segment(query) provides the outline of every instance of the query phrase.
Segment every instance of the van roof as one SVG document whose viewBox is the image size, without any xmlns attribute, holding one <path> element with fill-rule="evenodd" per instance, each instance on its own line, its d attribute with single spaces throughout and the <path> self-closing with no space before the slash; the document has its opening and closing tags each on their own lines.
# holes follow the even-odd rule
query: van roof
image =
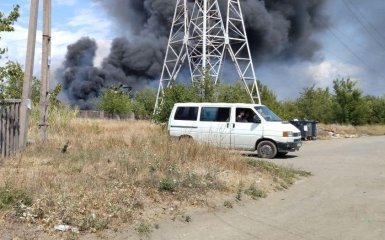
<svg viewBox="0 0 385 240">
<path fill-rule="evenodd" d="M 232 106 L 241 107 L 248 107 L 261 106 L 265 106 L 261 104 L 257 104 L 239 103 L 216 103 L 202 102 L 204 103 L 198 102 L 189 102 L 187 103 L 175 103 L 174 107 L 175 106 L 208 106 L 223 107 L 234 107 Z"/>
</svg>

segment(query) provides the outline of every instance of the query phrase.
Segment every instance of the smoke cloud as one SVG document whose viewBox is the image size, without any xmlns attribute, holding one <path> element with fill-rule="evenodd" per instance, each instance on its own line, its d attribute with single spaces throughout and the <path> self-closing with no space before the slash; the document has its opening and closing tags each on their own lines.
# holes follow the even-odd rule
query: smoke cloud
<svg viewBox="0 0 385 240">
<path fill-rule="evenodd" d="M 75 43 L 68 46 L 67 51 L 63 65 L 56 73 L 63 84 L 63 89 L 67 96 L 71 104 L 80 106 L 83 109 L 88 109 L 93 108 L 92 99 L 98 96 L 99 90 L 104 86 L 105 78 L 104 72 L 93 66 L 93 59 L 94 59 L 97 47 L 96 42 L 89 38 L 82 38 Z"/>
<path fill-rule="evenodd" d="M 84 38 L 69 46 L 67 55 L 59 76 L 63 83 L 65 92 L 73 105 L 78 105 L 82 108 L 94 108 L 93 99 L 99 96 L 101 89 L 116 84 L 122 84 L 131 86 L 135 89 L 139 89 L 157 79 L 160 75 L 175 6 L 176 0 L 93 0 L 103 6 L 117 24 L 120 29 L 126 29 L 122 37 L 115 39 L 112 44 L 109 56 L 103 61 L 101 67 L 97 68 L 93 66 L 93 60 L 97 46 L 94 41 L 88 38 Z M 287 59 L 296 58 L 308 60 L 314 58 L 315 54 L 320 47 L 316 40 L 312 38 L 313 34 L 324 29 L 328 25 L 322 10 L 326 0 L 242 0 L 241 2 L 250 46 L 254 60 L 257 64 L 274 59 Z M 219 0 L 221 10 L 225 9 L 227 1 Z M 226 11 L 222 11 L 223 16 Z"/>
</svg>

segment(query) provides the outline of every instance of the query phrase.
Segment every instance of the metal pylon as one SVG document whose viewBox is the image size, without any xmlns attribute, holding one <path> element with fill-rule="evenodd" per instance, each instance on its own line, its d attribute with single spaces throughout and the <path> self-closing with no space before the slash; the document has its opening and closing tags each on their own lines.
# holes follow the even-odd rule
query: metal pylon
<svg viewBox="0 0 385 240">
<path fill-rule="evenodd" d="M 189 22 L 188 31 L 189 35 L 188 38 L 187 51 L 192 83 L 197 83 L 204 80 L 203 76 L 208 73 L 214 81 L 215 85 L 217 83 L 225 49 L 225 30 L 221 14 L 217 0 L 201 0 L 199 1 L 195 1 Z"/>
<path fill-rule="evenodd" d="M 204 80 L 204 75 L 208 73 L 217 85 L 226 49 L 227 49 L 245 89 L 253 102 L 260 103 L 260 98 L 258 88 L 251 56 L 241 9 L 239 0 L 228 0 L 226 28 L 225 28 L 217 0 L 195 0 L 193 4 L 188 5 L 187 0 L 177 0 L 165 58 L 162 70 L 156 102 L 155 109 L 155 113 L 159 108 L 163 102 L 164 92 L 165 88 L 170 88 L 176 80 L 179 72 L 186 58 L 188 61 L 192 83 L 197 83 Z M 190 12 L 188 6 L 193 6 Z"/>
</svg>

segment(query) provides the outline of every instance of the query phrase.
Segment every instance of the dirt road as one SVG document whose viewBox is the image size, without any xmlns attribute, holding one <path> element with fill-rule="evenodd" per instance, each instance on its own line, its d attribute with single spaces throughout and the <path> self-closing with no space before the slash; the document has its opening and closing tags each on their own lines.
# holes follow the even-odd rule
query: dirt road
<svg viewBox="0 0 385 240">
<path fill-rule="evenodd" d="M 385 239 L 385 136 L 380 137 L 367 137 L 326 141 L 305 142 L 302 149 L 290 158 L 273 160 L 282 164 L 291 164 L 295 167 L 311 171 L 314 176 L 299 181 L 287 191 L 272 193 L 265 199 L 253 202 L 248 202 L 243 205 L 237 205 L 232 209 L 223 209 L 218 212 L 193 215 L 191 223 L 173 222 L 165 222 L 160 224 L 160 228 L 152 233 L 151 239 L 188 239 L 237 239 L 241 240 L 252 239 L 274 240 L 323 239 L 375 240 Z M 115 239 L 126 239 L 133 234 L 116 234 Z"/>
</svg>

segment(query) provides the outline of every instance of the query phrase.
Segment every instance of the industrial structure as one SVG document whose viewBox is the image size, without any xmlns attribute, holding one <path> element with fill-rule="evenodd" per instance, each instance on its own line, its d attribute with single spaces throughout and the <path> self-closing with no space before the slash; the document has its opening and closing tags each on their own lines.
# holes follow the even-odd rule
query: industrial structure
<svg viewBox="0 0 385 240">
<path fill-rule="evenodd" d="M 156 112 L 163 102 L 164 94 L 166 88 L 171 88 L 177 80 L 183 64 L 187 61 L 192 83 L 198 83 L 204 80 L 204 75 L 209 74 L 216 84 L 218 83 L 220 72 L 224 63 L 226 54 L 230 56 L 231 60 L 234 65 L 240 80 L 243 84 L 247 93 L 250 97 L 253 103 L 259 103 L 261 102 L 255 74 L 245 27 L 244 20 L 239 0 L 227 0 L 227 7 L 225 15 L 226 21 L 223 20 L 222 14 L 217 0 L 177 0 L 164 62 L 160 79 L 155 108 Z"/>
</svg>

